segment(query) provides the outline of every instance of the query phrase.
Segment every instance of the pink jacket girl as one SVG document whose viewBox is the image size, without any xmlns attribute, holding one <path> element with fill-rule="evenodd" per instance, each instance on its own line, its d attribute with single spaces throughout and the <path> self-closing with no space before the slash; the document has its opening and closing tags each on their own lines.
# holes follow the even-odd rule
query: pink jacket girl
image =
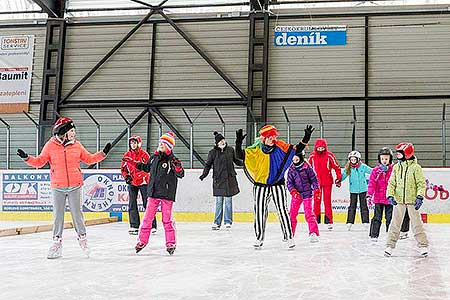
<svg viewBox="0 0 450 300">
<path fill-rule="evenodd" d="M 393 167 L 391 163 L 387 166 L 379 164 L 372 170 L 369 181 L 368 190 L 368 196 L 372 196 L 370 206 L 373 203 L 385 204 L 385 205 L 389 204 L 386 195 L 388 183 L 392 172 Z"/>
</svg>

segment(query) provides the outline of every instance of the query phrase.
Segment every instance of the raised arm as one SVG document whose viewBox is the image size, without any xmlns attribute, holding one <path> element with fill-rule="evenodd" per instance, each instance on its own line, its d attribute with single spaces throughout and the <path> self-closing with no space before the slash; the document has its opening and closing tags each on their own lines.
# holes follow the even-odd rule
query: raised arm
<svg viewBox="0 0 450 300">
<path fill-rule="evenodd" d="M 235 145 L 236 157 L 241 160 L 244 160 L 245 158 L 245 154 L 242 148 L 242 145 L 243 141 L 247 135 L 247 134 L 244 135 L 242 129 L 240 129 L 236 131 L 236 138 Z"/>
</svg>

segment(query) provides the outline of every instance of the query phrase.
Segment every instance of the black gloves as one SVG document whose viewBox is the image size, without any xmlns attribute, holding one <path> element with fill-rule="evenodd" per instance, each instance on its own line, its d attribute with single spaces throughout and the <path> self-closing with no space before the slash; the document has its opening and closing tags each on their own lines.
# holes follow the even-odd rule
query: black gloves
<svg viewBox="0 0 450 300">
<path fill-rule="evenodd" d="M 305 133 L 303 138 L 302 141 L 303 143 L 307 144 L 309 141 L 313 132 L 316 129 L 311 126 L 313 125 L 307 125 L 305 129 L 304 130 Z"/>
<path fill-rule="evenodd" d="M 204 176 L 203 173 L 199 178 L 202 182 L 204 180 L 206 176 Z"/>
<path fill-rule="evenodd" d="M 145 164 L 140 162 L 136 164 L 136 169 L 141 170 L 141 171 L 144 170 L 144 166 Z"/>
<path fill-rule="evenodd" d="M 17 154 L 20 158 L 24 159 L 28 158 L 28 154 L 23 150 L 19 148 L 18 150 L 17 148 Z"/>
<path fill-rule="evenodd" d="M 131 184 L 132 182 L 132 177 L 130 175 L 126 175 L 125 177 L 125 181 L 127 184 Z"/>
<path fill-rule="evenodd" d="M 173 156 L 171 160 L 171 164 L 173 168 L 176 172 L 180 172 L 182 169 L 182 165 L 181 161 L 174 156 Z"/>
<path fill-rule="evenodd" d="M 243 131 L 243 129 L 240 129 L 236 131 L 236 144 L 241 144 L 241 146 L 243 141 L 247 135 L 246 133 L 244 136 Z"/>
<path fill-rule="evenodd" d="M 110 151 L 112 147 L 112 144 L 111 143 L 107 143 L 104 148 L 103 151 L 103 152 L 106 156 Z"/>
</svg>

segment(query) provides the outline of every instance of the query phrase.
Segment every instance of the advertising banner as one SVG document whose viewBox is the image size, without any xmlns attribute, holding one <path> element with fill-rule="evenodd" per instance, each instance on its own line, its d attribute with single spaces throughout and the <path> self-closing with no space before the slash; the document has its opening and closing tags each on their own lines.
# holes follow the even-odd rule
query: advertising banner
<svg viewBox="0 0 450 300">
<path fill-rule="evenodd" d="M 0 113 L 20 113 L 28 110 L 30 95 L 32 72 L 34 49 L 34 35 L 18 35 L 16 36 L 0 36 Z"/>
</svg>

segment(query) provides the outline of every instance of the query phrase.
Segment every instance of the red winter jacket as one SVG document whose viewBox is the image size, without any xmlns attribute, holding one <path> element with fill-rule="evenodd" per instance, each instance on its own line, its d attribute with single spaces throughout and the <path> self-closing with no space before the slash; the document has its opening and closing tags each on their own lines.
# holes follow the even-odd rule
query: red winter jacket
<svg viewBox="0 0 450 300">
<path fill-rule="evenodd" d="M 332 170 L 334 170 L 337 178 L 340 182 L 342 179 L 341 169 L 338 162 L 336 158 L 332 152 L 328 151 L 327 143 L 325 139 L 317 139 L 314 146 L 314 151 L 309 155 L 308 162 L 313 168 L 317 176 L 320 186 L 330 186 L 334 184 Z M 318 147 L 324 147 L 326 151 L 318 152 L 317 150 Z"/>
<path fill-rule="evenodd" d="M 135 150 L 130 150 L 123 155 L 121 166 L 121 172 L 124 179 L 129 174 L 132 178 L 132 185 L 137 186 L 144 185 L 148 185 L 150 176 L 149 173 L 136 169 L 136 164 L 139 162 L 146 163 L 149 159 L 149 155 L 146 151 L 139 147 Z"/>
<path fill-rule="evenodd" d="M 76 141 L 63 145 L 59 140 L 54 137 L 52 137 L 44 146 L 39 156 L 35 157 L 29 155 L 25 162 L 30 166 L 40 168 L 44 166 L 48 162 L 50 165 L 51 188 L 64 188 L 82 186 L 83 182 L 82 173 L 80 167 L 80 161 L 81 161 L 89 165 L 99 162 L 106 158 L 106 156 L 102 151 L 92 154 L 87 151 L 80 142 Z"/>
</svg>

